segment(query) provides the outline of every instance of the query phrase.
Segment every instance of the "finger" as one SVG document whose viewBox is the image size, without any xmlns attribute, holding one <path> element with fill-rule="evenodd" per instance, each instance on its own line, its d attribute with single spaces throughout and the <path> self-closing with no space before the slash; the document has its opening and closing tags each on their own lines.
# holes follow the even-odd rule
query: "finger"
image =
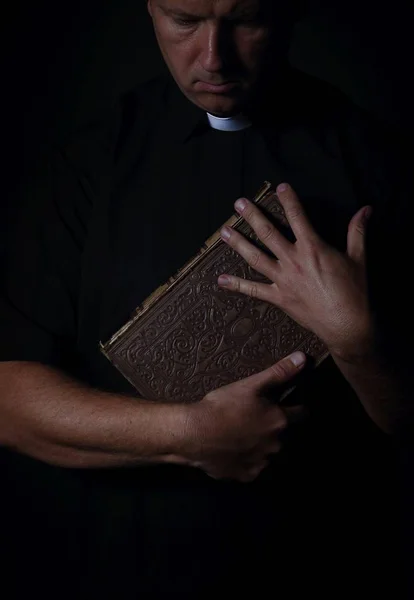
<svg viewBox="0 0 414 600">
<path fill-rule="evenodd" d="M 235 230 L 228 227 L 223 227 L 221 231 L 221 238 L 231 247 L 254 269 L 265 276 L 270 280 L 273 281 L 277 273 L 279 266 L 278 260 L 268 256 L 261 250 L 248 241 L 245 237 Z"/>
<path fill-rule="evenodd" d="M 237 478 L 240 481 L 244 483 L 248 483 L 253 481 L 258 478 L 258 477 L 265 469 L 268 466 L 269 462 L 268 460 L 264 460 L 259 464 L 252 467 L 245 471 L 242 471 Z"/>
<path fill-rule="evenodd" d="M 262 283 L 256 282 L 225 274 L 223 274 L 218 279 L 219 286 L 228 290 L 243 294 L 250 297 L 274 304 L 276 303 L 276 286 Z"/>
<path fill-rule="evenodd" d="M 309 410 L 302 405 L 285 408 L 282 409 L 279 405 L 274 407 L 274 412 L 275 422 L 273 428 L 276 445 L 278 441 L 278 436 L 282 435 L 290 428 L 305 421 L 309 415 Z"/>
<path fill-rule="evenodd" d="M 282 419 L 280 413 L 276 415 L 276 420 L 273 434 L 273 438 L 268 446 L 268 455 L 277 454 L 281 451 L 284 443 L 299 425 L 305 422 L 309 417 L 309 410 L 303 406 L 297 406 L 295 407 L 290 407 L 287 409 L 283 409 L 283 417 Z"/>
<path fill-rule="evenodd" d="M 287 419 L 288 427 L 293 425 L 300 424 L 307 420 L 309 417 L 309 409 L 301 404 L 300 406 L 288 407 L 284 408 L 283 410 Z"/>
<path fill-rule="evenodd" d="M 294 234 L 297 240 L 306 241 L 320 241 L 320 239 L 307 217 L 298 197 L 292 187 L 288 184 L 281 184 L 277 189 L 278 198 L 284 210 L 285 215 Z"/>
<path fill-rule="evenodd" d="M 253 203 L 242 197 L 235 203 L 235 207 L 238 213 L 247 221 L 261 241 L 280 259 L 289 252 L 292 245 L 276 228 L 266 217 L 260 209 Z"/>
<path fill-rule="evenodd" d="M 349 224 L 347 242 L 347 252 L 349 257 L 355 262 L 361 265 L 365 265 L 365 240 L 367 224 L 372 212 L 372 207 L 366 206 L 359 210 L 354 216 Z"/>
<path fill-rule="evenodd" d="M 261 448 L 254 457 L 249 454 L 247 458 L 243 461 L 239 463 L 239 467 L 241 465 L 244 470 L 254 470 L 260 468 L 264 469 L 270 463 L 267 457 L 268 453 Z"/>
<path fill-rule="evenodd" d="M 283 446 L 283 445 L 279 440 L 275 440 L 271 442 L 267 448 L 267 455 L 270 456 L 274 455 L 279 454 Z"/>
<path fill-rule="evenodd" d="M 244 379 L 244 384 L 259 391 L 264 387 L 271 384 L 282 384 L 287 382 L 294 378 L 303 368 L 306 363 L 306 355 L 302 352 L 295 352 L 281 360 L 267 369 Z"/>
</svg>

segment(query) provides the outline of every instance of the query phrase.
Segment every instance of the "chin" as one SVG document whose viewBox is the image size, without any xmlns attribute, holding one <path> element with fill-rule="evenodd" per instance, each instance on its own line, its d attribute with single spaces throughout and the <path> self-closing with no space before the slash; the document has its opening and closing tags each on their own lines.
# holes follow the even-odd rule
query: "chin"
<svg viewBox="0 0 414 600">
<path fill-rule="evenodd" d="M 242 103 L 239 98 L 221 96 L 219 97 L 207 94 L 203 94 L 196 97 L 193 101 L 201 108 L 213 115 L 220 117 L 229 117 L 239 113 L 241 110 Z"/>
</svg>

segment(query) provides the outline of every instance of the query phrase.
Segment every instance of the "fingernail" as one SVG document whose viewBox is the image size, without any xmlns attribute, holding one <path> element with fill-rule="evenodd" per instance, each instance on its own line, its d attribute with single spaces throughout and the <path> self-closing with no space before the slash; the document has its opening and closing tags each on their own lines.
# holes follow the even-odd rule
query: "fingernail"
<svg viewBox="0 0 414 600">
<path fill-rule="evenodd" d="M 296 352 L 289 356 L 290 361 L 297 367 L 301 367 L 306 361 L 306 357 L 304 353 L 300 352 Z"/>
<path fill-rule="evenodd" d="M 278 193 L 282 193 L 288 190 L 288 184 L 284 183 L 282 183 L 277 187 L 277 191 Z"/>
<path fill-rule="evenodd" d="M 228 240 L 230 238 L 231 234 L 230 229 L 227 227 L 223 227 L 221 231 L 221 236 L 224 240 Z"/>
<path fill-rule="evenodd" d="M 242 212 L 246 207 L 247 205 L 247 201 L 244 199 L 240 199 L 235 203 L 235 207 L 238 212 Z"/>
<path fill-rule="evenodd" d="M 231 281 L 229 277 L 225 275 L 221 275 L 218 279 L 218 283 L 221 285 L 225 286 L 230 284 Z"/>
</svg>

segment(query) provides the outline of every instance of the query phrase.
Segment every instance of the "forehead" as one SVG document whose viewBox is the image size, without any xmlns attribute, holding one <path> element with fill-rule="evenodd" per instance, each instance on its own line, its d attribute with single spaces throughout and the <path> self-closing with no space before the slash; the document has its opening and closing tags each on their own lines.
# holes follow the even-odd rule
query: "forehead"
<svg viewBox="0 0 414 600">
<path fill-rule="evenodd" d="M 154 0 L 156 5 L 166 10 L 178 11 L 205 17 L 212 16 L 222 16 L 241 13 L 248 11 L 261 9 L 273 2 L 278 0 Z"/>
</svg>

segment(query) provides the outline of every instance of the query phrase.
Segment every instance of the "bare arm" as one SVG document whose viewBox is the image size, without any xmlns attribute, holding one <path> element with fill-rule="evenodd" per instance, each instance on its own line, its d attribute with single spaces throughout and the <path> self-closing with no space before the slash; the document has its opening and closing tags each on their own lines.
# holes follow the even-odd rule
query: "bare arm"
<svg viewBox="0 0 414 600">
<path fill-rule="evenodd" d="M 366 411 L 373 421 L 387 434 L 406 435 L 412 435 L 414 423 L 414 405 L 411 386 L 410 376 L 405 369 L 400 368 L 396 365 L 392 366 L 390 361 L 373 353 L 354 358 L 348 358 L 332 352 L 332 357 L 340 370 L 358 396 Z"/>
<path fill-rule="evenodd" d="M 302 415 L 301 407 L 283 409 L 264 400 L 263 389 L 289 381 L 294 378 L 303 366 L 306 357 L 299 352 L 300 363 L 288 357 L 262 372 L 209 393 L 202 401 L 190 405 L 153 402 L 103 392 L 89 388 L 55 369 L 33 362 L 0 362 L 0 444 L 47 463 L 71 468 L 98 468 L 170 463 L 200 468 L 214 478 L 233 478 L 249 482 L 266 467 L 268 455 L 279 452 L 282 444 L 278 436 Z"/>
<path fill-rule="evenodd" d="M 132 397 L 114 395 L 89 388 L 57 370 L 35 362 L 0 362 L 0 444 L 45 462 L 65 467 L 88 468 L 112 467 L 169 462 L 185 462 L 181 456 L 175 456 L 184 446 L 188 451 L 193 442 L 193 431 L 188 428 L 189 406 L 146 402 Z"/>
</svg>

